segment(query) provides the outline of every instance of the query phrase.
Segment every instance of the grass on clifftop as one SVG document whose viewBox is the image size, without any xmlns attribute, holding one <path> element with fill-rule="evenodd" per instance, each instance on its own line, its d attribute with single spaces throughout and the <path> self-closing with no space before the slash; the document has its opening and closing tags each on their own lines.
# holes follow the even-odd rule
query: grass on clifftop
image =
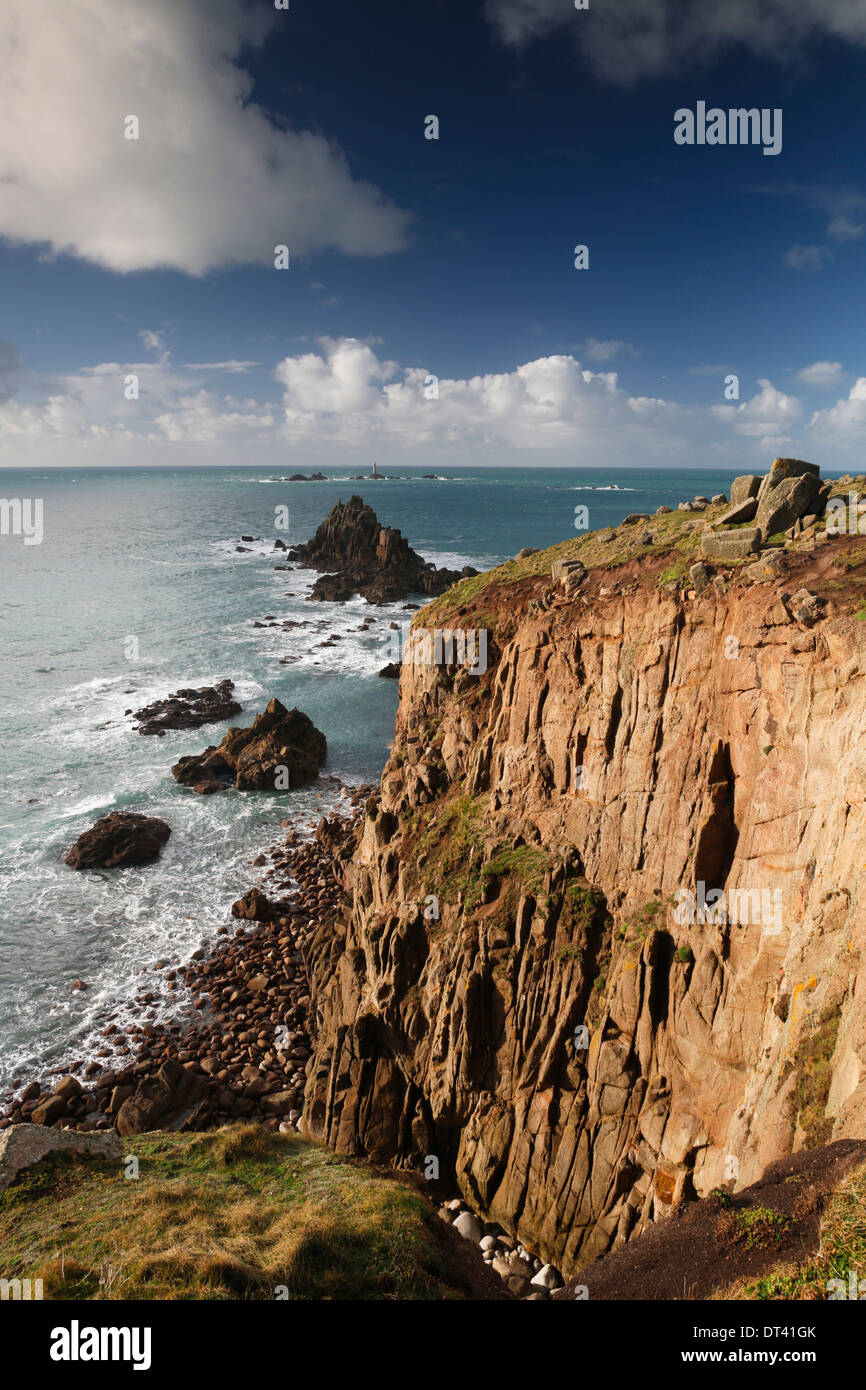
<svg viewBox="0 0 866 1390">
<path fill-rule="evenodd" d="M 850 1272 L 857 1280 L 866 1279 L 866 1165 L 856 1171 L 828 1200 L 821 1222 L 820 1248 L 814 1257 L 800 1264 L 782 1266 L 756 1280 L 742 1280 L 714 1294 L 712 1298 L 754 1301 L 808 1299 L 823 1300 L 827 1298 L 829 1281 L 839 1279 L 848 1288 Z"/>
<path fill-rule="evenodd" d="M 126 1153 L 138 1156 L 140 1177 L 127 1180 L 122 1165 L 69 1158 L 50 1159 L 28 1171 L 21 1182 L 0 1195 L 0 1278 L 42 1279 L 45 1299 L 274 1299 L 280 1286 L 282 1299 L 460 1299 L 468 1294 L 448 1267 L 442 1223 L 409 1185 L 378 1176 L 369 1166 L 333 1154 L 319 1144 L 249 1126 L 230 1126 L 210 1134 L 148 1134 L 126 1139 Z"/>
<path fill-rule="evenodd" d="M 644 522 L 584 532 L 521 559 L 512 559 L 491 570 L 460 581 L 420 611 L 413 620 L 413 626 L 444 627 L 458 613 L 481 608 L 488 590 L 495 585 L 511 586 L 525 579 L 549 578 L 552 564 L 556 560 L 580 559 L 587 569 L 600 568 L 612 570 L 636 558 L 664 554 L 672 549 L 681 551 L 682 555 L 672 568 L 671 578 L 682 576 L 698 556 L 701 529 L 705 520 L 717 521 L 724 513 L 727 506 L 719 504 L 700 513 L 674 512 L 649 518 Z M 643 544 L 640 537 L 649 530 L 654 538 L 651 544 Z M 484 626 L 477 617 L 477 625 Z"/>
</svg>

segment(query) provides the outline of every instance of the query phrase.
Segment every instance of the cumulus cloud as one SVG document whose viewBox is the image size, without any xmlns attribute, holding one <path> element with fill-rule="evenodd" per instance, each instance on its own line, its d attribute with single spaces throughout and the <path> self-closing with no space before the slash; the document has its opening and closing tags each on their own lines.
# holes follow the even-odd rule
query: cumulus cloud
<svg viewBox="0 0 866 1390">
<path fill-rule="evenodd" d="M 823 436 L 838 439 L 840 435 L 859 443 L 862 450 L 862 437 L 866 429 L 866 377 L 860 377 L 852 386 L 847 398 L 838 400 L 833 406 L 815 413 L 810 422 L 810 430 L 817 439 Z"/>
<path fill-rule="evenodd" d="M 710 408 L 714 418 L 731 426 L 737 434 L 759 439 L 784 436 L 786 431 L 799 420 L 803 409 L 799 400 L 776 389 L 768 379 L 759 379 L 758 384 L 761 389 L 753 398 L 738 405 L 717 405 Z"/>
<path fill-rule="evenodd" d="M 617 413 L 626 420 L 625 393 L 618 389 L 616 372 L 592 372 L 571 355 L 548 356 L 520 365 L 512 371 L 479 375 L 467 379 L 437 378 L 426 368 L 398 368 L 397 363 L 381 360 L 369 344 L 356 339 L 322 340 L 320 352 L 285 358 L 274 373 L 285 388 L 286 429 L 293 435 L 313 429 L 332 439 L 388 439 L 410 445 L 459 443 L 483 446 L 498 443 L 511 447 L 553 448 L 577 439 L 582 431 L 603 429 Z"/>
<path fill-rule="evenodd" d="M 796 379 L 805 386 L 815 388 L 833 388 L 840 386 L 844 375 L 844 370 L 841 362 L 827 361 L 817 361 L 796 373 Z"/>
<path fill-rule="evenodd" d="M 6 0 L 0 15 L 0 68 L 3 72 L 3 119 L 0 123 L 0 234 L 15 242 L 43 244 L 117 272 L 169 267 L 195 275 L 236 263 L 273 264 L 275 245 L 286 244 L 294 255 L 332 248 L 349 255 L 374 255 L 397 251 L 404 245 L 408 217 L 370 184 L 353 178 L 343 152 L 319 132 L 280 129 L 251 98 L 252 80 L 240 61 L 241 51 L 262 41 L 269 26 L 281 21 L 274 10 L 250 8 L 235 0 L 29 0 Z M 125 139 L 126 118 L 137 117 L 139 139 Z"/>
<path fill-rule="evenodd" d="M 551 354 L 521 363 L 508 370 L 439 378 L 426 366 L 404 366 L 385 357 L 375 339 L 323 338 L 314 350 L 285 357 L 273 366 L 271 384 L 245 397 L 203 382 L 196 370 L 225 364 L 174 365 L 161 333 L 146 331 L 153 360 L 101 363 L 40 384 L 29 373 L 17 394 L 0 395 L 0 462 L 21 466 L 24 458 L 42 463 L 216 462 L 281 464 L 293 456 L 344 465 L 373 457 L 396 464 L 432 461 L 446 465 L 496 463 L 712 465 L 758 471 L 777 453 L 801 453 L 830 469 L 860 458 L 866 429 L 866 377 L 859 378 L 846 397 L 815 413 L 804 427 L 802 401 L 762 378 L 750 400 L 706 407 L 628 391 L 616 371 L 595 371 L 570 354 Z M 820 360 L 795 375 L 806 386 L 834 387 L 844 375 L 840 363 Z M 0 383 L 3 363 L 15 374 L 18 360 L 14 347 L 0 344 Z M 129 399 L 125 388 L 131 375 L 137 379 L 138 398 Z"/>
<path fill-rule="evenodd" d="M 722 4 L 700 0 L 620 0 L 595 10 L 578 11 L 566 0 L 487 0 L 486 14 L 505 43 L 517 46 L 546 35 L 569 30 L 576 45 L 601 79 L 623 84 L 709 61 L 730 50 L 743 49 L 760 56 L 786 61 L 811 40 L 826 36 L 866 47 L 866 10 L 860 0 L 746 0 L 725 0 Z"/>
</svg>

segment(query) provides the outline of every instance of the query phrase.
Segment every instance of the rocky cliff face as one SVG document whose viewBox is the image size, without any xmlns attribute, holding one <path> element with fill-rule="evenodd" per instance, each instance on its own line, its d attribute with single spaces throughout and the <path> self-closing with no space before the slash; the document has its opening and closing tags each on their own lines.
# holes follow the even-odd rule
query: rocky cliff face
<svg viewBox="0 0 866 1390">
<path fill-rule="evenodd" d="M 866 987 L 863 894 L 866 768 L 866 627 L 853 613 L 866 573 L 866 541 L 796 541 L 745 566 L 684 567 L 701 525 L 675 517 L 663 525 L 682 527 L 671 567 L 671 530 L 622 544 L 614 564 L 581 547 L 587 574 L 552 586 L 550 553 L 459 586 L 415 622 L 490 630 L 487 673 L 405 658 L 392 756 L 345 875 L 355 903 L 347 922 L 320 930 L 308 954 L 318 1041 L 308 1071 L 305 1128 L 341 1151 L 419 1167 L 432 1154 L 470 1202 L 568 1274 L 697 1192 L 752 1182 L 772 1158 L 834 1138 L 863 1136 L 866 1117 Z M 552 552 L 560 572 L 575 543 Z"/>
</svg>

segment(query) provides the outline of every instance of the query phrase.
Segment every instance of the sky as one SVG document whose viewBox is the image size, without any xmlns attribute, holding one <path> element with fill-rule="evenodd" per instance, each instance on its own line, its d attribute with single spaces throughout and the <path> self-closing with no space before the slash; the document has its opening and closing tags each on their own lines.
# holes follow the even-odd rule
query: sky
<svg viewBox="0 0 866 1390">
<path fill-rule="evenodd" d="M 776 454 L 810 458 L 828 470 L 862 470 L 866 428 L 863 283 L 866 266 L 866 0 L 580 0 L 375 0 L 288 0 L 287 8 L 262 0 L 5 0 L 0 15 L 0 466 L 222 464 L 466 466 L 666 466 L 765 469 Z M 680 143 L 683 113 L 721 113 L 728 142 Z M 731 109 L 764 111 L 781 138 L 739 144 Z"/>
</svg>

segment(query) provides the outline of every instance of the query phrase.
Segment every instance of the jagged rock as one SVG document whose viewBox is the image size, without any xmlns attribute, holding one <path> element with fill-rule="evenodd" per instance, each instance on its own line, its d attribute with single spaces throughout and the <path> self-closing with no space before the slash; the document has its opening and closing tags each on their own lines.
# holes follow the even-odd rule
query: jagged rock
<svg viewBox="0 0 866 1390">
<path fill-rule="evenodd" d="M 358 593 L 372 603 L 381 604 L 407 597 L 411 593 L 440 594 L 461 578 L 473 576 L 478 572 L 468 565 L 461 571 L 439 569 L 427 562 L 411 548 L 398 529 L 381 526 L 373 510 L 356 494 L 346 503 L 338 502 L 310 541 L 291 550 L 289 557 L 307 567 L 326 572 L 314 584 L 311 598 L 329 601 L 344 601 Z"/>
<path fill-rule="evenodd" d="M 137 813 L 113 812 L 99 820 L 79 837 L 63 856 L 63 862 L 78 870 L 97 868 L 111 868 L 142 864 L 156 859 L 171 833 L 170 827 L 163 820 Z"/>
<path fill-rule="evenodd" d="M 545 1264 L 530 1280 L 531 1285 L 550 1291 L 563 1287 L 563 1281 L 558 1271 L 550 1264 Z"/>
<path fill-rule="evenodd" d="M 800 475 L 784 476 L 775 487 L 764 490 L 763 484 L 759 498 L 756 521 L 764 537 L 768 537 L 786 530 L 809 511 L 818 491 L 819 485 L 817 478 L 811 472 Z"/>
<path fill-rule="evenodd" d="M 693 588 L 699 595 L 708 585 L 712 576 L 705 564 L 698 562 L 690 567 L 689 572 Z"/>
<path fill-rule="evenodd" d="M 773 462 L 769 471 L 761 481 L 758 493 L 759 504 L 785 480 L 793 480 L 805 477 L 810 477 L 814 480 L 816 493 L 820 482 L 820 466 L 802 460 L 785 458 L 777 458 Z"/>
<path fill-rule="evenodd" d="M 79 1156 L 121 1162 L 123 1151 L 118 1134 L 109 1130 L 97 1133 L 83 1133 L 70 1129 L 48 1129 L 29 1123 L 21 1123 L 0 1133 L 0 1193 L 6 1190 L 24 1170 L 34 1166 L 53 1153 L 73 1154 Z"/>
<path fill-rule="evenodd" d="M 730 491 L 730 499 L 732 507 L 739 506 L 752 499 L 756 499 L 762 480 L 759 475 L 740 475 L 733 480 Z"/>
<path fill-rule="evenodd" d="M 797 621 L 807 627 L 812 627 L 822 618 L 826 604 L 826 600 L 813 594 L 809 590 L 802 588 L 792 596 L 790 602 L 793 613 Z"/>
<path fill-rule="evenodd" d="M 578 585 L 585 577 L 587 572 L 585 566 L 580 560 L 574 559 L 555 560 L 551 567 L 551 577 L 554 583 L 562 583 L 568 586 Z"/>
<path fill-rule="evenodd" d="M 735 531 L 704 532 L 701 537 L 701 553 L 705 558 L 718 561 L 732 560 L 744 558 L 752 554 L 760 548 L 762 534 L 760 528 L 745 528 Z"/>
<path fill-rule="evenodd" d="M 194 728 L 210 723 L 226 720 L 241 712 L 241 705 L 231 697 L 235 684 L 228 678 L 211 687 L 184 688 L 135 712 L 133 718 L 139 722 L 139 733 L 146 735 L 158 735 L 167 730 Z"/>
<path fill-rule="evenodd" d="M 757 498 L 753 497 L 731 507 L 719 520 L 718 525 L 722 527 L 730 527 L 751 521 L 755 518 L 758 510 L 758 503 Z"/>
<path fill-rule="evenodd" d="M 401 667 L 401 662 L 392 662 L 387 664 L 377 672 L 379 677 L 386 678 L 399 678 Z"/>
<path fill-rule="evenodd" d="M 172 767 L 172 774 L 178 782 L 203 792 L 234 784 L 238 790 L 276 790 L 279 775 L 288 778 L 290 788 L 300 786 L 315 779 L 326 754 L 326 740 L 307 716 L 297 709 L 287 710 L 278 699 L 272 699 L 264 712 L 256 717 L 248 729 L 230 728 L 219 747 L 210 747 L 202 754 L 185 757 Z"/>
<path fill-rule="evenodd" d="M 649 519 L 649 514 L 641 514 L 633 513 L 623 517 L 622 525 L 632 525 Z"/>
<path fill-rule="evenodd" d="M 119 1135 L 123 1136 L 160 1129 L 182 1129 L 193 1117 L 199 1103 L 207 1090 L 207 1084 L 202 1077 L 184 1067 L 176 1060 L 170 1059 L 162 1064 L 157 1072 L 138 1086 L 133 1094 L 123 1102 L 116 1118 L 116 1127 Z"/>
</svg>

